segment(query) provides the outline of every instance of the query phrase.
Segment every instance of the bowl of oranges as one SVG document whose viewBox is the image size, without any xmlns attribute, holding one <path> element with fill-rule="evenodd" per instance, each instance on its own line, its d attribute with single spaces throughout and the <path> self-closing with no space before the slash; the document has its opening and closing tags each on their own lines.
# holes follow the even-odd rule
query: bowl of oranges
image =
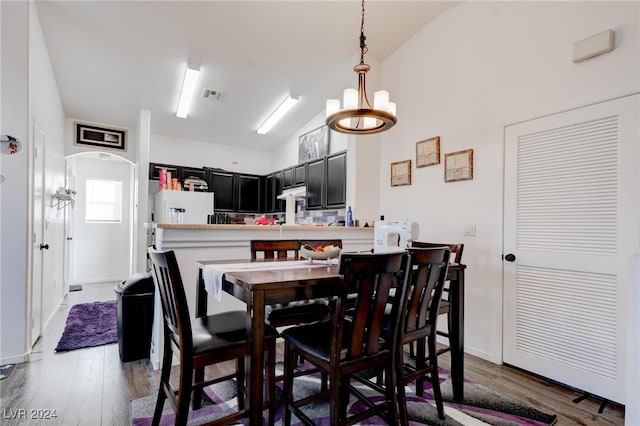
<svg viewBox="0 0 640 426">
<path fill-rule="evenodd" d="M 331 265 L 331 259 L 335 258 L 339 256 L 341 251 L 340 247 L 329 245 L 314 247 L 307 245 L 305 245 L 300 248 L 300 255 L 305 258 L 309 260 L 309 263 L 311 263 L 315 260 L 325 260 Z"/>
</svg>

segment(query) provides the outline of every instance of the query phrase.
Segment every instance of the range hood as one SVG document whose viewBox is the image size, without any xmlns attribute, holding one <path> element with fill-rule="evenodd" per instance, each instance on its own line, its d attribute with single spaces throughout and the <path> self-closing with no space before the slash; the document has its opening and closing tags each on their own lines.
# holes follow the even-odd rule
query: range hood
<svg viewBox="0 0 640 426">
<path fill-rule="evenodd" d="M 303 186 L 285 190 L 282 194 L 277 196 L 277 198 L 286 201 L 286 208 L 285 225 L 295 225 L 295 201 L 298 199 L 302 199 L 306 198 L 306 188 L 307 187 Z"/>
<path fill-rule="evenodd" d="M 307 187 L 303 186 L 302 187 L 298 187 L 290 189 L 284 190 L 282 194 L 276 197 L 279 199 L 286 200 L 291 197 L 295 199 L 301 199 L 306 198 L 306 188 Z"/>
</svg>

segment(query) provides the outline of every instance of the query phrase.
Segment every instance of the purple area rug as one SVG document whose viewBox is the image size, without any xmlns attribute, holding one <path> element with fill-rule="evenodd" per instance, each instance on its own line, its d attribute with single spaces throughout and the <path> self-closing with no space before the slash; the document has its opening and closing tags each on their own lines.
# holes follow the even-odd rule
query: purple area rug
<svg viewBox="0 0 640 426">
<path fill-rule="evenodd" d="M 116 300 L 112 301 L 86 303 L 73 305 L 69 312 L 64 330 L 55 351 L 67 351 L 87 347 L 97 346 L 117 342 L 118 338 L 117 332 L 116 309 Z"/>
<path fill-rule="evenodd" d="M 544 426 L 555 425 L 556 415 L 544 412 L 530 405 L 500 394 L 484 386 L 465 380 L 464 404 L 453 403 L 450 376 L 448 370 L 440 368 L 441 388 L 445 402 L 445 420 L 438 419 L 436 410 L 429 384 L 425 384 L 426 393 L 424 397 L 416 397 L 414 384 L 408 387 L 407 399 L 409 420 L 409 426 L 429 425 L 448 426 L 480 426 L 484 425 L 501 426 Z M 201 409 L 189 413 L 188 426 L 199 426 L 237 410 L 235 384 L 230 381 L 213 385 L 205 389 Z M 156 400 L 156 395 L 149 396 L 130 401 L 131 426 L 150 426 Z M 294 395 L 298 398 L 309 395 L 319 390 L 320 382 L 318 376 L 308 376 L 294 381 Z M 307 406 L 305 413 L 320 426 L 329 426 L 328 415 L 329 405 L 321 402 Z M 163 414 L 159 426 L 169 426 L 174 424 L 175 417 L 169 403 L 165 402 Z M 276 411 L 275 426 L 283 425 L 280 383 L 278 383 L 277 393 L 278 407 Z M 386 424 L 380 417 L 375 417 L 356 424 L 374 426 Z M 354 413 L 363 410 L 362 404 L 353 400 L 347 411 Z M 301 422 L 293 416 L 291 426 L 303 426 Z M 277 373 L 281 373 L 281 363 L 276 366 Z M 380 397 L 371 395 L 370 400 L 376 400 Z"/>
</svg>

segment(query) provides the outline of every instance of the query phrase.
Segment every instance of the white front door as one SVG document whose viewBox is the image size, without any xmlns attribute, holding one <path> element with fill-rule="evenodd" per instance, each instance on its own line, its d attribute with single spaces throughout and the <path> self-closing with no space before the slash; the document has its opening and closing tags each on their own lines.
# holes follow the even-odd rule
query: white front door
<svg viewBox="0 0 640 426">
<path fill-rule="evenodd" d="M 34 165 L 33 196 L 34 203 L 33 208 L 33 234 L 32 238 L 33 250 L 32 277 L 30 314 L 30 342 L 32 346 L 41 335 L 42 327 L 42 308 L 43 274 L 44 257 L 47 251 L 47 244 L 43 241 L 44 235 L 44 204 L 45 200 L 44 191 L 44 183 L 45 135 L 37 124 L 34 122 L 34 140 L 33 163 Z"/>
<path fill-rule="evenodd" d="M 504 273 L 503 357 L 504 362 L 617 402 L 625 403 L 625 376 L 631 259 L 633 253 L 639 246 L 640 223 L 639 178 L 639 95 L 633 95 L 509 126 L 505 128 Z"/>
</svg>

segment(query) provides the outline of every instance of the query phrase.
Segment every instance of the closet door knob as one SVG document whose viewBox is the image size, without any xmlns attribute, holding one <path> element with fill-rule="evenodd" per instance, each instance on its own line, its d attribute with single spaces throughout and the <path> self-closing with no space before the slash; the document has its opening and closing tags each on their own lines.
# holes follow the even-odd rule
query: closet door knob
<svg viewBox="0 0 640 426">
<path fill-rule="evenodd" d="M 514 254 L 510 253 L 503 257 L 505 261 L 512 262 L 516 260 L 516 256 Z"/>
</svg>

